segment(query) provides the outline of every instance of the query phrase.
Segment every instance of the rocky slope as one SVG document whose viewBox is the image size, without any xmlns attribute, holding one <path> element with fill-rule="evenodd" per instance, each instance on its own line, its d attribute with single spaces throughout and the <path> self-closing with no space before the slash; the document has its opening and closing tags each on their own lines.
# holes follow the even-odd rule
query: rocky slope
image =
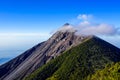
<svg viewBox="0 0 120 80">
<path fill-rule="evenodd" d="M 90 80 L 90 75 L 94 74 L 97 70 L 104 69 L 104 66 L 105 68 L 106 64 L 120 62 L 120 49 L 99 38 L 92 36 L 94 37 L 89 38 L 82 43 L 64 52 L 63 54 L 52 60 L 38 69 L 30 75 L 25 78 L 24 80 Z M 117 78 L 115 79 L 118 80 L 120 79 L 116 79 L 120 77 L 120 72 L 118 70 L 119 67 L 116 67 L 117 70 L 116 70 L 118 74 L 117 75 L 115 74 L 113 75 Z M 96 78 L 92 80 L 108 80 L 108 79 L 101 79 L 103 78 L 98 79 L 97 77 Z M 110 79 L 109 80 L 113 80 L 114 79 Z M 107 75 L 106 73 L 105 77 Z M 96 75 L 98 76 L 99 78 L 99 75 Z"/>
<path fill-rule="evenodd" d="M 72 47 L 73 46 L 75 46 L 82 42 L 89 37 L 91 36 L 77 36 L 73 33 L 75 32 L 71 32 L 65 31 L 66 32 L 59 31 L 57 32 L 50 38 L 46 41 L 39 44 L 28 50 L 22 54 L 8 62 L 0 66 L 0 80 L 20 80 L 34 71 L 44 64 L 45 64 L 57 56 L 58 56 L 64 51 Z"/>
</svg>

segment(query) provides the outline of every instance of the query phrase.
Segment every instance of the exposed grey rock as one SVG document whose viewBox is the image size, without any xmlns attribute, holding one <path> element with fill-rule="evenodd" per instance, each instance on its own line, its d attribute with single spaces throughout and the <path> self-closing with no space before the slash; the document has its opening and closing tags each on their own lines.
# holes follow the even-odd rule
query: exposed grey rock
<svg viewBox="0 0 120 80">
<path fill-rule="evenodd" d="M 46 41 L 39 44 L 28 50 L 22 54 L 8 62 L 0 66 L 0 80 L 16 80 L 14 79 L 20 80 L 37 69 L 44 64 L 45 64 L 50 61 L 50 60 L 55 58 L 55 57 L 60 55 L 61 53 L 70 48 L 74 46 L 75 46 L 83 41 L 90 36 L 77 36 L 73 33 L 75 32 L 66 32 L 68 31 L 64 32 L 59 31 L 57 32 L 50 38 Z"/>
</svg>

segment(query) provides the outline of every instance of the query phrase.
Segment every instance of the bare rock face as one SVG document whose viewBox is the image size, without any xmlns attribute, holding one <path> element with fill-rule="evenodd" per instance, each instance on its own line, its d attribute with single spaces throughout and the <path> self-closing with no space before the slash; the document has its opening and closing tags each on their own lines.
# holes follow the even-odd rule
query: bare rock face
<svg viewBox="0 0 120 80">
<path fill-rule="evenodd" d="M 0 80 L 17 80 L 15 79 L 19 80 L 23 79 L 23 78 L 31 73 L 37 69 L 44 64 L 45 64 L 50 61 L 50 60 L 55 58 L 55 57 L 60 55 L 61 53 L 70 48 L 77 45 L 78 44 L 79 44 L 89 37 L 90 36 L 76 36 L 74 33 L 76 32 L 67 32 L 69 31 L 63 32 L 59 31 L 57 32 L 50 38 L 46 41 L 39 44 L 28 50 L 22 54 L 8 62 L 0 66 Z"/>
</svg>

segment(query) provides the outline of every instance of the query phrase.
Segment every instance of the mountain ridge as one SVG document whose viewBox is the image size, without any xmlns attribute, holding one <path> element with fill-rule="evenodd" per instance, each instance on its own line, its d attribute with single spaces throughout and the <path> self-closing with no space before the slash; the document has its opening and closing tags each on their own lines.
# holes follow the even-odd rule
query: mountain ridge
<svg viewBox="0 0 120 80">
<path fill-rule="evenodd" d="M 58 56 L 64 51 L 70 48 L 71 47 L 76 45 L 80 43 L 89 37 L 90 36 L 77 36 L 73 33 L 75 32 L 67 32 L 69 31 L 63 32 L 59 31 L 57 32 L 50 38 L 46 41 L 39 44 L 28 50 L 19 56 L 4 64 L 0 66 L 0 79 L 3 80 L 9 80 L 7 79 L 11 80 L 16 79 L 20 80 L 24 77 L 28 75 L 41 66 L 45 64 L 57 56 Z"/>
<path fill-rule="evenodd" d="M 72 48 L 67 51 L 66 51 L 61 55 L 53 60 L 44 65 L 38 69 L 30 75 L 23 80 L 27 80 L 59 80 L 87 80 L 87 77 L 92 74 L 99 69 L 103 69 L 104 68 L 106 64 L 113 62 L 119 62 L 120 60 L 120 49 L 117 48 L 103 40 L 102 40 L 97 37 L 92 37 L 80 44 Z"/>
</svg>

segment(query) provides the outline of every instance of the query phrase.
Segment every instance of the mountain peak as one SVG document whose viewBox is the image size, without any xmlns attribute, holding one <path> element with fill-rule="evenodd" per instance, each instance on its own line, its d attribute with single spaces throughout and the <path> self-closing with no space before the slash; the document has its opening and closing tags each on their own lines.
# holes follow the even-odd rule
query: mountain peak
<svg viewBox="0 0 120 80">
<path fill-rule="evenodd" d="M 75 28 L 70 24 L 69 23 L 65 23 L 62 27 L 58 29 L 58 31 L 65 32 L 76 32 Z"/>
<path fill-rule="evenodd" d="M 8 62 L 3 65 L 0 66 L 0 79 L 3 80 L 7 80 L 20 79 L 20 80 L 24 77 L 31 73 L 35 70 L 42 66 L 43 65 L 47 63 L 52 59 L 56 58 L 56 57 L 61 55 L 64 51 L 69 49 L 74 46 L 78 45 L 78 44 L 83 42 L 84 40 L 88 38 L 89 37 L 83 36 L 79 36 L 75 35 L 71 25 L 65 24 L 68 26 L 65 26 L 60 30 L 56 32 L 53 36 L 46 41 L 37 45 L 30 49 L 25 52 L 19 56 Z"/>
<path fill-rule="evenodd" d="M 62 26 L 69 26 L 71 24 L 68 23 L 66 23 Z"/>
<path fill-rule="evenodd" d="M 86 65 L 91 65 L 93 64 L 90 64 L 100 60 L 101 61 L 107 61 L 103 59 L 105 58 L 109 61 L 113 61 L 116 62 L 120 60 L 120 54 L 119 56 L 120 51 L 119 49 L 101 39 L 93 35 L 90 36 L 78 35 L 75 34 L 75 30 L 71 24 L 67 23 L 61 27 L 53 36 L 46 41 L 39 44 L 28 50 L 22 54 L 8 62 L 3 65 L 0 66 L 0 80 L 10 80 L 17 79 L 21 80 L 45 64 L 46 64 L 50 65 L 48 66 L 46 66 L 45 70 L 48 69 L 45 72 L 49 71 L 50 70 L 55 71 L 57 70 L 52 70 L 52 69 L 56 69 L 57 66 L 59 70 L 59 65 L 63 65 L 62 64 L 65 60 L 65 64 L 69 63 L 67 64 L 69 64 L 65 67 L 69 67 L 64 70 L 70 69 L 68 68 L 70 67 L 68 66 L 72 64 L 74 65 L 75 64 L 71 63 L 71 59 L 73 59 L 72 61 L 76 60 L 78 57 L 78 60 L 81 59 L 80 61 L 88 61 L 89 59 L 90 63 Z M 57 62 L 55 62 L 55 66 L 51 65 L 48 64 L 51 60 L 52 58 L 53 60 L 54 58 L 53 63 L 55 59 Z M 66 56 L 62 58 L 58 59 L 56 58 L 61 56 L 61 54 Z M 98 62 L 97 64 L 102 64 L 102 62 Z M 62 60 L 64 61 L 60 63 L 60 64 L 58 63 Z M 45 74 L 45 76 L 48 75 L 49 72 Z M 44 73 L 39 73 L 42 74 L 42 78 Z M 70 58 L 69 60 L 69 61 L 66 59 Z M 95 60 L 93 59 L 99 59 L 97 60 L 93 61 Z M 48 77 L 44 77 L 46 78 L 50 77 L 50 75 Z M 96 63 L 95 64 L 95 66 L 97 66 Z M 80 65 L 76 64 L 79 66 L 82 66 Z M 50 68 L 49 66 L 53 66 Z M 73 70 L 75 69 L 72 69 L 69 71 Z M 46 79 L 42 79 L 40 80 L 44 80 Z M 78 79 L 74 79 L 72 80 L 76 80 Z M 65 54 L 63 53 L 68 52 Z M 30 80 L 32 79 L 27 79 Z M 67 80 L 69 79 L 64 79 Z M 70 57 L 69 56 L 70 53 Z M 44 69 L 44 67 L 42 68 Z M 53 73 L 49 73 L 51 74 Z M 59 64 L 56 64 L 57 63 Z M 53 68 L 54 67 L 56 68 Z M 60 71 L 61 73 L 61 70 Z"/>
<path fill-rule="evenodd" d="M 120 49 L 117 48 L 103 40 L 95 36 L 92 36 L 80 44 L 65 51 L 63 54 L 51 61 L 47 64 L 46 64 L 42 67 L 41 67 L 37 70 L 27 77 L 26 78 L 25 80 L 57 80 L 91 80 L 86 78 L 92 74 L 98 70 L 102 69 L 104 68 L 106 64 L 114 62 L 119 62 L 120 60 Z"/>
</svg>

